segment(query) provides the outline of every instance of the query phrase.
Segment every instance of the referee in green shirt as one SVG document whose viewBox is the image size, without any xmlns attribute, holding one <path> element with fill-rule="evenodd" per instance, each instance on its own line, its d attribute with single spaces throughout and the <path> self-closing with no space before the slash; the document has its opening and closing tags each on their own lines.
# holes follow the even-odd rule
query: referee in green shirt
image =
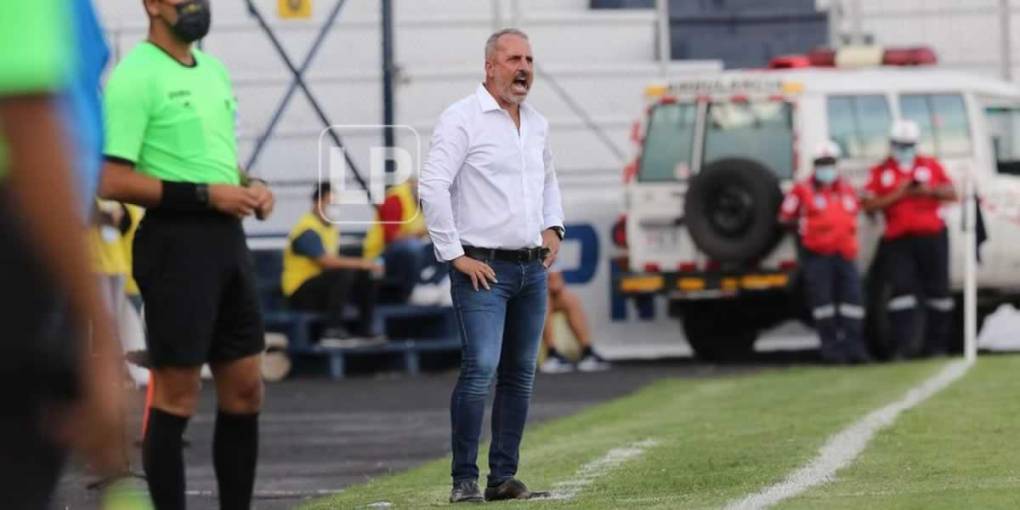
<svg viewBox="0 0 1020 510">
<path fill-rule="evenodd" d="M 150 21 L 148 38 L 123 58 L 108 80 L 105 96 L 107 142 L 100 194 L 105 198 L 134 203 L 149 208 L 134 241 L 133 273 L 146 306 L 147 344 L 155 391 L 143 445 L 143 461 L 153 502 L 159 510 L 185 508 L 185 484 L 181 436 L 198 402 L 201 365 L 210 363 L 219 403 L 213 442 L 213 461 L 218 483 L 221 509 L 250 508 L 258 451 L 258 413 L 262 405 L 261 354 L 264 349 L 264 332 L 255 286 L 254 271 L 240 219 L 253 215 L 264 219 L 274 205 L 274 197 L 262 181 L 247 180 L 238 167 L 235 129 L 236 103 L 227 71 L 219 61 L 192 46 L 210 30 L 209 0 L 143 0 Z"/>
</svg>

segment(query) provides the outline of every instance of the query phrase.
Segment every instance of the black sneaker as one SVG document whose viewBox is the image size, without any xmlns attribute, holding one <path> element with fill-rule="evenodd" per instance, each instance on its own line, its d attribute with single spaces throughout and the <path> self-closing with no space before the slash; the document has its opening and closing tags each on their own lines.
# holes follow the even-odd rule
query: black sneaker
<svg viewBox="0 0 1020 510">
<path fill-rule="evenodd" d="M 494 501 L 518 499 L 529 499 L 549 497 L 551 493 L 545 492 L 533 492 L 529 490 L 524 483 L 514 478 L 512 478 L 496 486 L 490 486 L 485 489 L 485 501 Z"/>
<path fill-rule="evenodd" d="M 476 482 L 474 481 L 462 481 L 454 483 L 450 496 L 450 503 L 460 503 L 465 502 L 478 503 L 485 502 L 482 494 Z"/>
</svg>

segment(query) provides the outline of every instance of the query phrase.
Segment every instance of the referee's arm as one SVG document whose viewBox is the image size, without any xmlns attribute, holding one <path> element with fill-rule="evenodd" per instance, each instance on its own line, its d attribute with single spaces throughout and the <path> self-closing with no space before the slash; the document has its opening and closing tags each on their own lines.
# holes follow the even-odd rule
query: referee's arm
<svg viewBox="0 0 1020 510">
<path fill-rule="evenodd" d="M 129 161 L 108 156 L 104 165 L 99 187 L 99 196 L 106 199 L 136 204 L 148 208 L 166 206 L 163 190 L 164 185 L 162 181 L 135 171 L 134 164 Z M 263 192 L 238 186 L 223 184 L 210 184 L 208 188 L 208 205 L 216 210 L 242 218 L 249 216 L 266 206 Z"/>
</svg>

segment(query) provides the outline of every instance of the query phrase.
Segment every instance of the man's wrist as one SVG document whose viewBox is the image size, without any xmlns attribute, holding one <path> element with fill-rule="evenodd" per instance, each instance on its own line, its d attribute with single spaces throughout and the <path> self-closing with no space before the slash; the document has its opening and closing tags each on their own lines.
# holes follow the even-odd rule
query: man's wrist
<svg viewBox="0 0 1020 510">
<path fill-rule="evenodd" d="M 165 181 L 161 181 L 162 186 L 161 197 L 159 208 L 182 211 L 196 211 L 207 210 L 210 204 L 208 184 L 202 183 L 196 183 Z"/>
<path fill-rule="evenodd" d="M 546 229 L 554 232 L 561 241 L 564 239 L 565 235 L 565 231 L 564 227 L 560 226 L 552 226 Z"/>
</svg>

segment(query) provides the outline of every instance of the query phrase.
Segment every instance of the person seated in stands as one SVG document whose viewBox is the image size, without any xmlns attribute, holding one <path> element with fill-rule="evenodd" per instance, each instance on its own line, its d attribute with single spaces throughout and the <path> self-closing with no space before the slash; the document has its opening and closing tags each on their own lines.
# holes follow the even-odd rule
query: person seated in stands
<svg viewBox="0 0 1020 510">
<path fill-rule="evenodd" d="M 312 208 L 300 218 L 289 234 L 283 260 L 282 291 L 291 307 L 300 310 L 323 312 L 326 316 L 327 329 L 321 337 L 343 339 L 352 336 L 373 337 L 379 334 L 373 327 L 377 287 L 376 275 L 381 274 L 382 268 L 372 261 L 357 257 L 339 256 L 339 232 L 325 215 L 331 202 L 331 189 L 329 183 L 320 183 L 312 194 Z M 346 328 L 344 310 L 349 301 L 356 302 L 359 313 L 353 332 Z"/>
<path fill-rule="evenodd" d="M 590 330 L 580 297 L 566 287 L 562 272 L 550 270 L 548 274 L 548 313 L 543 332 L 543 342 L 547 349 L 547 355 L 539 369 L 544 373 L 565 373 L 576 369 L 587 372 L 606 370 L 611 366 L 592 349 Z M 556 349 L 554 318 L 556 313 L 562 313 L 581 350 L 580 358 L 576 365 Z"/>
<path fill-rule="evenodd" d="M 449 289 L 439 285 L 447 275 L 445 266 L 436 261 L 432 245 L 428 238 L 423 215 L 420 210 L 417 192 L 417 180 L 413 177 L 407 181 L 390 187 L 387 191 L 385 201 L 377 211 L 376 220 L 367 233 L 364 241 L 363 258 L 370 261 L 382 258 L 385 269 L 384 288 L 383 292 L 385 299 L 401 303 L 409 301 L 413 304 L 441 304 L 442 297 L 449 294 Z"/>
</svg>

